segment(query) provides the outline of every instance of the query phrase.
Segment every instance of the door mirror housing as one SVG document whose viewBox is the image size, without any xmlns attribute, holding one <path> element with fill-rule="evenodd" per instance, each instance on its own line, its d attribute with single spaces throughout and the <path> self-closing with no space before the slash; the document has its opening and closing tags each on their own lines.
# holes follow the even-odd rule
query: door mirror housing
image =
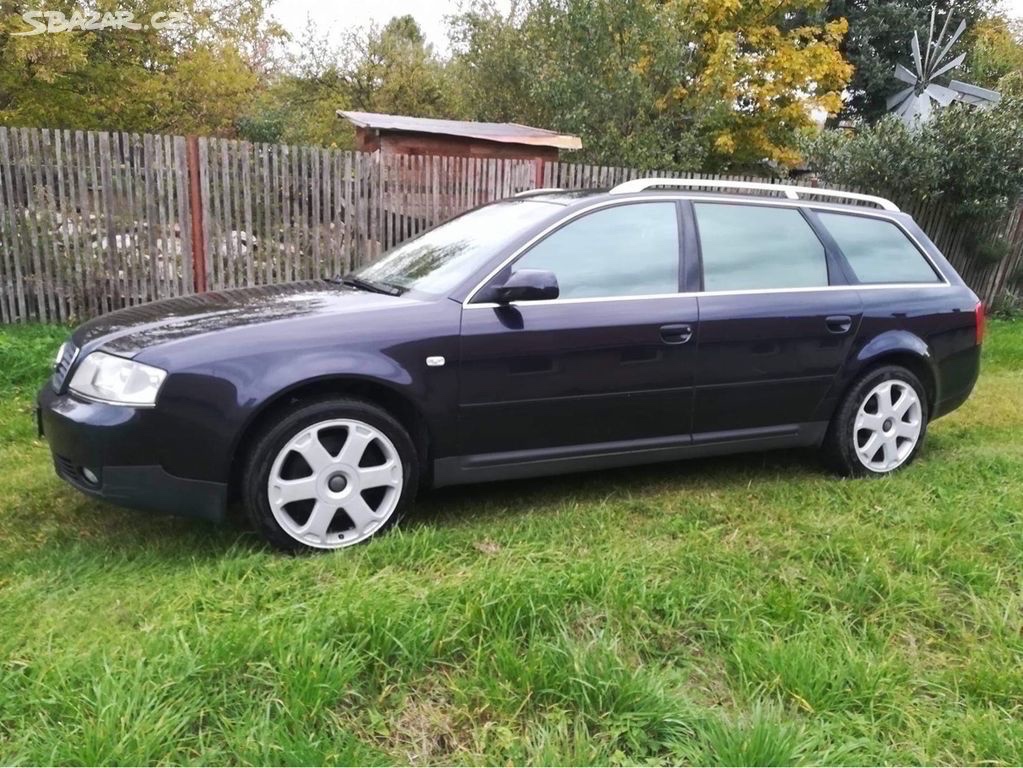
<svg viewBox="0 0 1023 768">
<path fill-rule="evenodd" d="M 559 297 L 560 291 L 557 279 L 554 273 L 548 270 L 528 269 L 522 269 L 512 273 L 504 284 L 494 290 L 494 300 L 498 303 L 505 304 L 517 301 L 534 301 L 555 299 Z"/>
</svg>

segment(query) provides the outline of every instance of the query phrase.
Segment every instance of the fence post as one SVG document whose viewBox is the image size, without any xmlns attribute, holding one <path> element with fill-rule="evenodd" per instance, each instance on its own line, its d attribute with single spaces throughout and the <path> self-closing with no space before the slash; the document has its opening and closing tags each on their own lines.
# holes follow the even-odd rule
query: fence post
<svg viewBox="0 0 1023 768">
<path fill-rule="evenodd" d="M 544 184 L 544 158 L 536 158 L 534 161 L 534 188 L 542 188 Z"/>
<path fill-rule="evenodd" d="M 186 137 L 187 147 L 187 160 L 190 196 L 191 241 L 192 251 L 193 281 L 193 288 L 196 293 L 206 292 L 207 288 L 206 263 L 206 245 L 204 237 L 203 218 L 204 214 L 202 203 L 200 176 L 200 162 L 198 138 L 195 134 Z"/>
</svg>

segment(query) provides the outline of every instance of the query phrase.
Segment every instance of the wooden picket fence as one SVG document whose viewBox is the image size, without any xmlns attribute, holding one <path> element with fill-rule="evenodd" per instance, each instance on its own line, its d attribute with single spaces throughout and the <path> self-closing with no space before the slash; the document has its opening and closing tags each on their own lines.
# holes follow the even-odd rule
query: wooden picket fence
<svg viewBox="0 0 1023 768">
<path fill-rule="evenodd" d="M 646 175 L 680 176 L 628 168 L 496 159 L 366 154 L 314 147 L 258 144 L 207 138 L 0 127 L 0 321 L 72 322 L 138 303 L 202 291 L 281 282 L 339 274 L 371 261 L 391 247 L 469 208 L 540 186 L 570 189 L 601 188 Z M 979 234 L 982 239 L 1002 238 L 1008 254 L 992 264 L 971 256 L 977 234 L 955 224 L 939 205 L 906 206 L 980 296 L 989 302 L 1023 273 L 1023 205 Z M 698 177 L 711 179 L 754 180 L 750 177 Z"/>
<path fill-rule="evenodd" d="M 340 274 L 372 260 L 395 245 L 467 209 L 531 188 L 534 170 L 531 162 L 488 159 L 420 156 L 386 156 L 307 147 L 256 144 L 214 139 L 200 139 L 201 194 L 206 247 L 206 284 L 211 290 Z"/>
</svg>

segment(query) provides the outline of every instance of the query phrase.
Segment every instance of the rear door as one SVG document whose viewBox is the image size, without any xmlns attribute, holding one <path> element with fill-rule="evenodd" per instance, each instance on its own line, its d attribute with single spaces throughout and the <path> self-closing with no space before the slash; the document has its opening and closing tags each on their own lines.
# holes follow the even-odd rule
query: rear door
<svg viewBox="0 0 1023 768">
<path fill-rule="evenodd" d="M 680 296 L 681 258 L 678 203 L 662 199 L 656 201 L 620 203 L 586 212 L 546 236 L 494 277 L 490 284 L 501 284 L 513 270 L 528 268 L 554 271 L 561 291 L 559 299 L 502 305 L 469 302 L 463 310 L 459 420 L 463 456 L 504 453 L 509 462 L 637 448 L 636 440 L 672 445 L 689 441 L 695 366 L 696 296 Z"/>
<path fill-rule="evenodd" d="M 691 211 L 695 222 L 703 289 L 699 296 L 699 365 L 695 382 L 694 439 L 699 442 L 806 433 L 809 439 L 824 426 L 821 406 L 850 351 L 863 314 L 858 289 L 849 285 L 840 261 L 817 233 L 812 212 L 777 204 L 714 202 L 693 202 Z"/>
</svg>

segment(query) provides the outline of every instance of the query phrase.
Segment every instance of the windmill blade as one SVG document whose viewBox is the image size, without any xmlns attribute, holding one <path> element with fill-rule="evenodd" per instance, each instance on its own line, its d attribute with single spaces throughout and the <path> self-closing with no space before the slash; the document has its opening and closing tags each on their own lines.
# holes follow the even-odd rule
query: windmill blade
<svg viewBox="0 0 1023 768">
<path fill-rule="evenodd" d="M 925 78 L 920 48 L 919 37 L 918 32 L 914 32 L 914 34 L 911 45 L 912 45 L 912 54 L 918 77 L 923 80 Z"/>
<path fill-rule="evenodd" d="M 924 92 L 943 107 L 947 106 L 959 98 L 959 94 L 954 90 L 935 83 L 931 83 L 926 88 Z"/>
<path fill-rule="evenodd" d="M 915 76 L 912 72 L 900 64 L 896 64 L 894 76 L 897 79 L 903 82 L 914 86 L 919 82 L 919 78 Z"/>
<path fill-rule="evenodd" d="M 911 86 L 887 98 L 886 102 L 888 111 L 894 111 L 908 98 L 913 94 L 915 88 Z"/>
<path fill-rule="evenodd" d="M 944 40 L 948 30 L 948 26 L 952 17 L 951 10 L 951 6 L 948 11 L 940 33 L 936 41 L 931 40 L 935 49 L 939 48 Z M 931 63 L 931 67 L 933 68 L 941 58 L 940 56 L 932 58 Z M 932 6 L 932 19 L 936 12 L 936 6 Z"/>
<path fill-rule="evenodd" d="M 965 19 L 960 24 L 953 36 L 934 60 L 933 64 L 936 65 L 945 57 L 951 48 L 963 33 L 967 27 Z"/>
<path fill-rule="evenodd" d="M 999 102 L 1001 98 L 1001 94 L 995 91 L 983 88 L 952 79 L 948 87 L 957 93 L 957 98 L 966 103 L 983 107 L 989 107 Z"/>
<path fill-rule="evenodd" d="M 967 54 L 965 52 L 932 73 L 929 79 L 935 78 L 946 72 L 959 66 L 965 59 Z"/>
<path fill-rule="evenodd" d="M 940 26 L 940 32 L 935 39 L 935 33 L 938 23 L 936 6 L 932 6 L 926 48 L 922 49 L 919 30 L 914 31 L 910 42 L 915 73 L 901 64 L 895 64 L 894 78 L 910 87 L 903 88 L 886 99 L 888 110 L 899 117 L 904 123 L 911 127 L 927 121 L 938 107 L 946 107 L 958 101 L 988 109 L 1001 98 L 998 93 L 954 80 L 948 86 L 935 82 L 936 79 L 962 65 L 968 54 L 963 53 L 946 62 L 954 45 L 961 39 L 967 28 L 966 20 L 960 21 L 952 34 L 948 35 L 953 19 L 950 7 Z"/>
<path fill-rule="evenodd" d="M 934 33 L 936 14 L 936 6 L 932 5 L 931 10 L 927 49 L 924 61 L 924 71 L 929 70 L 932 65 L 932 57 L 935 46 Z M 944 31 L 939 36 L 939 41 L 943 37 Z"/>
</svg>

